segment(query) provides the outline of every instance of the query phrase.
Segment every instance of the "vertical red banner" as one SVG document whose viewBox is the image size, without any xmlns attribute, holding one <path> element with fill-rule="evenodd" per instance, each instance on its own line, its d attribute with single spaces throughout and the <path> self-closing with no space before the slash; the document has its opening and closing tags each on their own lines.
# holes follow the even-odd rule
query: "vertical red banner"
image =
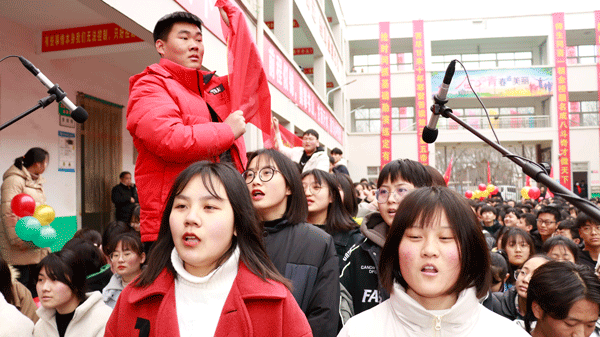
<svg viewBox="0 0 600 337">
<path fill-rule="evenodd" d="M 596 41 L 595 43 L 597 51 L 596 53 L 597 71 L 598 94 L 599 107 L 600 109 L 600 11 L 596 11 L 594 12 L 595 16 L 595 33 Z M 599 134 L 600 132 L 600 120 L 599 122 Z"/>
<path fill-rule="evenodd" d="M 571 181 L 570 135 L 569 116 L 569 98 L 567 82 L 566 47 L 566 42 L 564 22 L 564 13 L 553 13 L 554 50 L 555 54 L 555 72 L 557 96 L 558 129 L 559 135 L 558 139 L 559 159 L 559 175 L 560 183 L 567 189 L 572 190 Z"/>
<path fill-rule="evenodd" d="M 426 83 L 425 79 L 426 75 L 425 65 L 424 42 L 424 35 L 423 20 L 415 20 L 413 23 L 413 57 L 414 67 L 415 89 L 415 104 L 418 153 L 418 161 L 425 165 L 429 165 L 429 153 L 428 144 L 422 140 L 422 136 L 423 128 L 427 123 L 426 94 Z"/>
<path fill-rule="evenodd" d="M 379 22 L 379 43 L 380 65 L 380 119 L 381 123 L 380 144 L 381 168 L 391 161 L 392 154 L 391 145 L 392 141 L 391 136 L 391 105 L 390 74 L 390 49 L 391 49 L 389 33 L 389 22 Z"/>
</svg>

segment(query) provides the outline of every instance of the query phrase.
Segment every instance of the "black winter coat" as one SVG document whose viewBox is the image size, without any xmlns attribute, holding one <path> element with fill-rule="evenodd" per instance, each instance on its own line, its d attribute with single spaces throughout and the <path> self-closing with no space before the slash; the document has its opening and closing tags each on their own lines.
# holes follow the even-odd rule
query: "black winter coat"
<svg viewBox="0 0 600 337">
<path fill-rule="evenodd" d="M 267 253 L 277 269 L 283 276 L 291 281 L 293 286 L 292 292 L 300 307 L 305 314 L 311 327 L 314 336 L 332 337 L 337 336 L 339 300 L 340 294 L 338 261 L 333 238 L 327 233 L 313 225 L 307 223 L 291 224 L 285 219 L 265 222 L 263 232 Z"/>
<path fill-rule="evenodd" d="M 120 183 L 113 188 L 111 194 L 111 201 L 115 204 L 116 212 L 116 220 L 125 222 L 129 223 L 133 211 L 138 203 L 139 203 L 137 190 L 135 185 L 129 187 Z M 131 198 L 134 198 L 135 203 L 131 203 Z"/>
</svg>

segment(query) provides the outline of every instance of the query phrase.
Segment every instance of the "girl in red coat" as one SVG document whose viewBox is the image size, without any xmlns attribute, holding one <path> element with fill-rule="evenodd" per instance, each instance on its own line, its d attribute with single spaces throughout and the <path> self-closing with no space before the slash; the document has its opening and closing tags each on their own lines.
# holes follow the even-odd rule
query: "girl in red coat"
<svg viewBox="0 0 600 337">
<path fill-rule="evenodd" d="M 260 234 L 259 224 L 243 179 L 232 165 L 200 162 L 191 165 L 178 176 L 171 190 L 164 211 L 157 241 L 149 254 L 148 265 L 139 278 L 123 290 L 106 327 L 106 336 L 307 336 L 313 336 L 307 321 L 288 288 L 289 282 L 279 274 L 267 256 Z"/>
</svg>

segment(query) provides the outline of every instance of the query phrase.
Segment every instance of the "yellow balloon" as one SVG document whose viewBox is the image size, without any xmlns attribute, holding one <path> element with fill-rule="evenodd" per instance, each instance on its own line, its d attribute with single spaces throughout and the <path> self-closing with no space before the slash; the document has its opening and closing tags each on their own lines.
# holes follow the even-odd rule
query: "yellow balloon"
<svg viewBox="0 0 600 337">
<path fill-rule="evenodd" d="M 495 187 L 493 184 L 488 184 L 490 185 L 487 185 L 486 191 L 490 193 L 494 191 Z"/>
<path fill-rule="evenodd" d="M 40 205 L 35 208 L 35 213 L 34 211 L 33 217 L 40 221 L 41 225 L 45 226 L 51 223 L 55 218 L 55 212 L 52 207 L 51 207 L 47 205 Z"/>
</svg>

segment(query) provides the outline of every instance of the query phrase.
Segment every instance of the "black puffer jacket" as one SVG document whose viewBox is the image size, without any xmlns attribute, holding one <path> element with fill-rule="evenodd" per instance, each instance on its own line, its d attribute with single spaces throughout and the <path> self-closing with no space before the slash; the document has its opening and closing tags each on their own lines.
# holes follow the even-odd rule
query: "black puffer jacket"
<svg viewBox="0 0 600 337">
<path fill-rule="evenodd" d="M 306 315 L 314 336 L 337 336 L 339 299 L 340 294 L 338 261 L 333 238 L 327 233 L 313 225 L 307 223 L 291 224 L 284 219 L 265 222 L 264 236 L 267 253 L 277 269 L 283 276 L 292 281 L 294 296 L 302 310 Z"/>
<path fill-rule="evenodd" d="M 515 287 L 511 287 L 508 291 L 502 292 L 498 292 L 492 293 L 492 311 L 496 313 L 513 321 L 517 319 L 524 320 L 524 318 L 519 313 L 516 306 L 516 299 L 518 295 Z"/>
<path fill-rule="evenodd" d="M 356 315 L 375 306 L 389 298 L 389 294 L 380 286 L 378 276 L 378 265 L 381 252 L 389 227 L 377 211 L 366 216 L 360 229 L 364 237 L 347 251 L 342 260 L 342 270 L 340 274 L 340 281 L 346 290 L 345 299 L 351 301 L 351 315 Z"/>
</svg>

